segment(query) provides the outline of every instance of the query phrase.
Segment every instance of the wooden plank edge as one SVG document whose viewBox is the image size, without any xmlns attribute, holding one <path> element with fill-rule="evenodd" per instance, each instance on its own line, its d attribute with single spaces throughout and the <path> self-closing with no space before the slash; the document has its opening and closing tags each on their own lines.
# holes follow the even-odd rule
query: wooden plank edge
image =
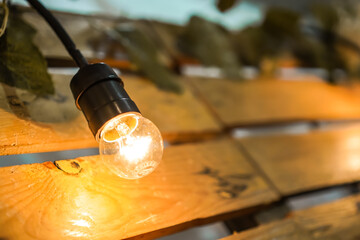
<svg viewBox="0 0 360 240">
<path fill-rule="evenodd" d="M 150 239 L 172 233 L 189 228 L 190 227 L 230 218 L 243 214 L 247 214 L 262 208 L 277 200 L 279 197 L 273 190 L 266 185 L 266 182 L 262 183 L 258 182 L 262 180 L 260 175 L 254 186 L 259 186 L 256 184 L 261 184 L 261 191 L 254 189 L 250 192 L 238 198 L 227 198 L 230 200 L 224 200 L 224 202 L 232 203 L 232 207 L 228 208 L 224 211 L 219 211 L 217 210 L 209 215 L 205 214 L 206 217 L 200 217 L 192 219 L 183 222 L 175 221 L 175 224 L 170 226 L 163 225 L 162 229 L 161 227 L 152 231 L 144 233 L 136 234 L 133 236 L 129 235 L 129 239 Z M 231 146 L 232 141 L 227 140 L 224 142 L 218 142 L 203 146 L 202 147 L 203 143 L 195 145 L 200 147 L 193 148 L 192 144 L 188 144 L 185 149 L 181 146 L 172 147 L 173 151 L 169 156 L 168 154 L 169 160 L 174 157 L 167 166 L 171 168 L 173 172 L 175 169 L 175 182 L 178 181 L 177 176 L 177 170 L 176 166 L 170 164 L 173 160 L 173 164 L 174 163 L 182 159 L 183 160 L 187 159 L 192 153 L 196 153 L 200 150 L 202 152 L 206 154 L 211 154 L 207 157 L 203 156 L 201 158 L 206 161 L 219 161 L 219 158 L 216 157 L 211 160 L 208 157 L 213 155 L 211 153 L 207 153 L 207 149 L 211 151 L 214 146 L 218 146 L 215 153 L 221 156 L 221 152 L 224 147 L 228 149 L 227 152 L 235 153 L 235 157 L 225 157 L 229 160 L 230 158 L 232 162 L 236 164 L 234 165 L 240 167 L 238 166 L 242 165 L 244 169 L 249 169 L 246 162 L 248 162 L 243 157 L 239 156 L 239 152 L 236 150 L 235 146 Z M 93 156 L 88 159 L 85 157 L 75 159 L 57 161 L 56 167 L 52 162 L 46 162 L 42 164 L 31 164 L 34 165 L 43 166 L 47 169 L 51 169 L 51 171 L 56 171 L 52 173 L 48 172 L 45 176 L 49 176 L 55 174 L 55 176 L 62 176 L 55 172 L 61 170 L 68 175 L 72 175 L 74 174 L 64 169 L 67 167 L 71 167 L 72 163 L 69 164 L 69 161 L 76 161 L 82 165 L 81 167 L 85 167 L 85 174 L 94 163 L 98 162 L 98 156 Z M 197 180 L 205 181 L 205 185 L 211 187 L 214 183 L 215 189 L 221 186 L 216 184 L 217 180 L 213 178 L 211 174 L 200 173 L 196 170 L 192 169 L 193 166 L 199 166 L 199 163 L 191 161 L 186 161 L 185 165 L 181 164 L 178 166 L 184 166 L 189 165 L 189 169 L 192 172 L 189 172 L 189 176 L 196 176 Z M 20 169 L 19 166 L 13 166 L 9 167 L 1 168 L 4 172 L 8 171 L 12 174 L 14 169 Z M 150 177 L 154 176 L 158 181 L 163 178 L 156 175 L 148 176 Z M 177 156 L 181 152 L 185 152 L 184 158 Z M 166 173 L 167 169 L 165 164 L 165 169 L 159 172 L 161 174 Z M 255 168 L 250 172 L 252 172 L 257 174 Z M 235 206 L 243 206 L 240 210 Z M 235 171 L 232 168 L 228 174 Z M 65 181 L 67 182 L 71 179 L 67 177 Z M 186 149 L 190 150 L 190 154 L 185 151 Z M 181 182 L 178 182 L 179 186 L 183 186 Z M 78 172 L 80 176 L 83 173 L 80 173 L 81 169 Z M 24 177 L 22 173 L 18 177 Z M 11 187 L 11 185 L 7 184 L 7 188 Z M 29 174 L 33 174 L 31 169 L 29 173 Z M 128 186 L 133 186 L 134 183 L 132 183 Z M 200 165 L 204 164 L 207 165 L 205 162 L 200 164 Z M 25 173 L 24 170 L 18 171 Z M 38 177 L 38 173 L 34 177 Z M 169 179 L 169 183 L 173 183 Z M 240 157 L 239 161 L 236 160 Z M 101 176 L 100 179 L 104 179 Z M 145 184 L 148 180 L 145 180 Z M 137 184 L 136 181 L 134 187 Z M 77 184 L 73 185 L 77 187 Z M 72 184 L 74 182 L 71 180 Z M 120 181 L 120 186 L 122 185 Z M 124 187 L 126 187 L 126 183 Z M 129 190 L 131 189 L 125 188 Z M 184 203 L 186 203 L 187 199 Z M 197 216 L 201 216 L 201 214 Z M 83 166 L 82 161 L 84 164 Z M 210 197 L 213 198 L 214 196 Z"/>
<path fill-rule="evenodd" d="M 94 148 L 99 146 L 97 142 L 95 141 L 89 141 L 85 140 L 85 141 L 80 140 L 78 141 L 68 141 L 48 143 L 40 143 L 28 145 L 12 145 L 2 146 L 0 149 L 0 156 L 12 155 L 23 154 L 39 153 L 46 152 L 60 151 L 75 150 L 81 149 Z"/>
<path fill-rule="evenodd" d="M 172 234 L 192 228 L 220 221 L 222 221 L 238 217 L 244 215 L 253 214 L 266 208 L 272 203 L 262 204 L 247 208 L 236 211 L 221 214 L 217 215 L 207 218 L 200 218 L 169 227 L 150 232 L 132 237 L 124 239 L 128 240 L 149 239 L 154 239 Z"/>
</svg>

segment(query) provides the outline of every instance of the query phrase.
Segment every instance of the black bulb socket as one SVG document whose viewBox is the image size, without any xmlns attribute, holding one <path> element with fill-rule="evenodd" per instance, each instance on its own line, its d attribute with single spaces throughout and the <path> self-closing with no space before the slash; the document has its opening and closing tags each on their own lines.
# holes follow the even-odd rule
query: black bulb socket
<svg viewBox="0 0 360 240">
<path fill-rule="evenodd" d="M 140 112 L 135 103 L 131 99 L 125 90 L 123 82 L 117 75 L 110 66 L 103 63 L 97 63 L 84 66 L 75 74 L 70 83 L 70 87 L 76 102 L 76 106 L 82 111 L 86 118 L 90 129 L 97 140 L 99 140 L 99 135 L 103 126 L 111 119 L 123 113 L 130 112 Z"/>
</svg>

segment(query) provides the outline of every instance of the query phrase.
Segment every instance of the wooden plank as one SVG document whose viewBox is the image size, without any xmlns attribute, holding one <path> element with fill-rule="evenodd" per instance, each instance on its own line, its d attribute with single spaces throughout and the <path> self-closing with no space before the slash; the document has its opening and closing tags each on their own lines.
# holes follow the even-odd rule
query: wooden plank
<svg viewBox="0 0 360 240">
<path fill-rule="evenodd" d="M 137 180 L 125 180 L 111 174 L 101 163 L 101 159 L 97 156 L 80 158 L 76 160 L 59 161 L 57 165 L 65 171 L 60 170 L 51 163 L 24 165 L 0 168 L 0 237 L 8 240 L 17 239 L 100 239 L 121 239 L 126 238 L 151 239 L 197 225 L 220 220 L 249 212 L 258 206 L 267 204 L 278 199 L 278 195 L 273 191 L 245 159 L 238 147 L 232 140 L 219 140 L 210 142 L 172 146 L 165 149 L 163 160 L 158 169 L 147 177 Z M 67 164 L 69 161 L 76 161 L 76 164 Z M 68 170 L 72 165 L 76 171 Z"/>
<path fill-rule="evenodd" d="M 25 91 L 3 85 L 0 89 L 0 155 L 17 154 L 35 152 L 51 151 L 92 147 L 98 147 L 81 112 L 77 110 L 69 87 L 70 75 L 53 75 L 55 85 L 56 95 L 46 98 L 38 98 Z M 195 98 L 188 86 L 184 84 L 184 93 L 180 95 L 159 90 L 150 82 L 145 79 L 134 76 L 123 76 L 125 87 L 140 109 L 143 115 L 153 121 L 159 128 L 165 140 L 172 142 L 180 142 L 210 138 L 217 134 L 221 129 L 219 125 L 213 118 L 202 103 Z"/>
<path fill-rule="evenodd" d="M 225 126 L 232 127 L 247 125 L 265 124 L 294 121 L 309 120 L 325 120 L 356 119 L 360 119 L 360 97 L 351 90 L 344 87 L 330 85 L 321 81 L 315 77 L 306 77 L 307 81 L 258 80 L 239 82 L 222 79 L 212 79 L 194 78 L 190 80 L 199 93 Z"/>
<path fill-rule="evenodd" d="M 76 109 L 72 95 L 70 91 L 69 84 L 71 77 L 67 75 L 53 75 L 53 80 L 56 91 L 56 95 L 46 98 L 38 98 L 26 91 L 10 87 L 4 84 L 0 86 L 0 155 L 16 154 L 76 149 L 82 148 L 97 147 L 98 145 L 87 126 L 86 121 L 80 111 Z"/>
<path fill-rule="evenodd" d="M 143 115 L 153 121 L 159 128 L 166 140 L 172 142 L 180 142 L 210 138 L 221 131 L 221 127 L 203 103 L 195 97 L 190 88 L 186 83 L 181 83 L 184 89 L 183 94 L 177 94 L 160 90 L 152 83 L 141 78 L 135 77 L 125 77 L 125 87 L 132 98 L 135 101 Z"/>
<path fill-rule="evenodd" d="M 224 238 L 223 240 L 240 240 L 245 239 L 249 240 L 254 239 L 259 240 L 282 239 L 301 239 L 338 240 L 348 240 L 359 239 L 360 233 L 359 223 L 360 221 L 360 195 L 355 195 L 330 203 L 325 204 L 304 210 L 296 211 L 291 215 L 289 219 L 274 222 L 269 224 L 263 225 L 247 231 Z"/>
<path fill-rule="evenodd" d="M 138 20 L 99 15 L 84 15 L 62 12 L 52 12 L 67 31 L 77 46 L 77 47 L 90 62 L 104 62 L 113 67 L 132 71 L 138 69 L 135 65 L 129 61 L 129 57 L 126 49 L 120 42 L 109 35 L 106 31 L 121 23 L 130 23 L 139 30 L 149 37 L 152 42 L 157 46 L 157 50 L 162 63 L 167 67 L 174 68 L 179 64 L 190 63 L 200 64 L 195 59 L 191 59 L 181 54 L 177 48 L 176 40 L 183 27 L 164 23 L 146 20 Z M 54 32 L 43 19 L 40 15 L 30 8 L 23 7 L 19 7 L 19 10 L 23 12 L 24 19 L 37 30 L 34 41 L 48 61 L 49 65 L 57 67 L 60 66 L 74 66 L 73 61 Z"/>
<path fill-rule="evenodd" d="M 322 131 L 313 131 L 307 134 L 297 135 L 283 135 L 256 137 L 239 140 L 240 143 L 248 153 L 253 160 L 262 170 L 282 195 L 287 195 L 317 189 L 334 185 L 348 183 L 360 180 L 360 126 L 356 125 L 349 127 L 345 127 L 334 130 Z"/>
<path fill-rule="evenodd" d="M 150 33 L 150 37 L 154 40 L 154 31 L 149 30 L 149 26 L 145 26 L 146 22 L 108 16 L 98 16 L 84 15 L 62 12 L 54 12 L 55 16 L 66 30 L 84 56 L 91 62 L 104 62 L 113 67 L 128 70 L 133 70 L 137 67 L 129 61 L 129 57 L 125 48 L 119 41 L 114 39 L 105 32 L 109 29 L 113 29 L 117 24 L 130 22 L 142 31 L 146 29 L 146 33 Z M 54 32 L 39 14 L 31 9 L 22 8 L 24 19 L 37 30 L 34 40 L 34 42 L 39 48 L 43 55 L 47 58 L 49 65 L 57 67 L 60 66 L 74 66 L 73 61 L 63 45 Z M 162 44 L 158 42 L 160 51 L 161 58 L 167 66 L 171 66 L 172 63 Z"/>
<path fill-rule="evenodd" d="M 360 195 L 358 194 L 340 200 L 325 204 L 324 204 L 307 209 L 293 212 L 291 217 L 300 225 L 311 233 L 314 237 L 324 239 L 339 239 L 346 240 L 359 239 L 360 235 L 360 230 L 359 226 L 360 218 Z"/>
<path fill-rule="evenodd" d="M 78 48 L 86 58 L 97 58 L 99 53 L 96 42 L 103 36 L 103 32 L 99 30 L 99 26 L 106 26 L 110 27 L 116 23 L 115 19 L 95 18 L 92 16 L 79 15 L 63 13 L 54 13 L 55 16 L 64 27 L 76 44 Z M 43 55 L 49 58 L 71 59 L 64 46 L 54 32 L 42 17 L 31 9 L 22 9 L 24 19 L 37 30 L 34 40 L 34 42 L 39 48 Z"/>
</svg>

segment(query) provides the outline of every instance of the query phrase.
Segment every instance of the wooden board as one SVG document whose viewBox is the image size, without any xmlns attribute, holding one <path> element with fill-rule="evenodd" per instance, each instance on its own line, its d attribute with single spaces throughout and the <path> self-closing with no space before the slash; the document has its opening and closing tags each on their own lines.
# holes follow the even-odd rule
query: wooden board
<svg viewBox="0 0 360 240">
<path fill-rule="evenodd" d="M 70 75 L 54 75 L 53 79 L 55 84 L 56 94 L 47 98 L 38 98 L 25 91 L 13 88 L 6 85 L 0 86 L 0 155 L 16 154 L 38 152 L 97 147 L 97 143 L 94 139 L 81 112 L 77 110 L 69 87 Z M 144 116 L 153 121 L 159 128 L 165 140 L 172 142 L 177 142 L 202 139 L 211 137 L 220 131 L 219 125 L 212 117 L 204 105 L 197 100 L 185 84 L 184 93 L 180 95 L 159 90 L 150 81 L 134 76 L 123 76 L 125 87 L 140 109 Z"/>
<path fill-rule="evenodd" d="M 307 77 L 308 81 L 257 80 L 241 82 L 230 81 L 223 79 L 206 79 L 198 78 L 190 80 L 199 93 L 222 122 L 228 127 L 232 127 L 248 125 L 265 124 L 306 120 L 327 120 L 360 119 L 360 96 L 345 87 L 334 86 L 321 82 L 315 77 Z"/>
<path fill-rule="evenodd" d="M 360 230 L 359 226 L 360 218 L 360 195 L 356 195 L 339 200 L 331 203 L 325 204 L 308 209 L 295 212 L 287 219 L 260 226 L 256 228 L 224 238 L 223 240 L 241 240 L 245 239 L 250 240 L 254 239 L 259 240 L 282 239 L 299 239 L 310 240 L 314 239 L 325 240 L 350 240 L 359 239 L 360 235 Z"/>
<path fill-rule="evenodd" d="M 59 21 L 71 37 L 77 47 L 88 60 L 90 62 L 104 62 L 113 67 L 134 71 L 137 67 L 129 61 L 129 57 L 126 48 L 117 40 L 106 31 L 114 28 L 118 24 L 123 23 L 128 24 L 130 23 L 140 29 L 154 41 L 158 39 L 157 33 L 150 27 L 156 23 L 133 20 L 122 18 L 118 18 L 110 16 L 98 16 L 84 15 L 62 12 L 54 12 L 55 16 Z M 42 53 L 47 59 L 50 66 L 75 66 L 72 59 L 59 39 L 51 28 L 39 14 L 32 9 L 24 8 L 19 9 L 23 12 L 23 17 L 29 24 L 35 28 L 37 32 L 33 41 L 39 48 Z M 161 58 L 167 66 L 171 66 L 172 63 L 163 46 L 164 42 L 157 42 Z"/>
<path fill-rule="evenodd" d="M 312 190 L 339 184 L 343 184 L 360 180 L 360 125 L 350 126 L 332 130 L 314 131 L 307 134 L 297 135 L 283 135 L 256 137 L 239 140 L 239 142 L 252 159 L 271 181 L 281 194 L 286 195 Z"/>
<path fill-rule="evenodd" d="M 38 98 L 24 90 L 16 89 L 3 84 L 0 87 L 0 155 L 18 154 L 40 152 L 85 148 L 94 147 L 98 146 L 88 127 L 85 119 L 80 111 L 76 109 L 75 104 L 69 86 L 71 76 L 57 75 L 53 75 L 53 79 L 55 86 L 56 94 L 48 98 Z"/>
<path fill-rule="evenodd" d="M 77 47 L 90 62 L 104 62 L 113 67 L 133 71 L 138 68 L 130 61 L 128 51 L 125 46 L 122 45 L 120 41 L 115 39 L 108 31 L 112 29 L 117 25 L 123 23 L 128 27 L 131 25 L 147 36 L 156 46 L 160 61 L 165 66 L 172 68 L 176 68 L 178 64 L 194 63 L 199 64 L 197 60 L 182 55 L 177 48 L 177 38 L 183 27 L 149 20 L 143 20 L 127 19 L 123 17 L 117 18 L 113 16 L 95 15 L 83 15 L 71 13 L 53 11 L 53 13 L 74 41 Z M 43 19 L 40 15 L 30 8 L 24 7 L 19 7 L 18 10 L 22 11 L 25 20 L 37 30 L 34 41 L 48 61 L 49 65 L 57 67 L 60 66 L 74 66 L 73 61 L 54 32 Z"/>
<path fill-rule="evenodd" d="M 99 58 L 104 58 L 104 54 L 107 55 L 108 51 L 106 43 L 109 43 L 109 39 L 104 35 L 103 28 L 111 27 L 115 25 L 117 21 L 115 18 L 108 18 L 97 16 L 98 17 L 67 13 L 55 12 L 54 15 L 72 38 L 78 48 L 86 58 L 90 59 Z M 49 25 L 39 14 L 31 9 L 21 8 L 25 21 L 35 28 L 37 32 L 35 36 L 34 42 L 39 48 L 43 55 L 48 58 L 71 60 L 70 56 L 61 42 Z M 123 55 L 123 59 L 128 59 L 124 55 L 124 53 L 121 48 L 112 48 L 113 52 L 108 57 Z"/>
<path fill-rule="evenodd" d="M 237 215 L 248 213 L 256 207 L 277 200 L 277 195 L 245 159 L 238 147 L 232 140 L 220 140 L 210 142 L 173 146 L 166 148 L 162 162 L 156 171 L 143 179 L 135 180 L 125 180 L 111 174 L 101 163 L 101 159 L 97 156 L 80 158 L 76 160 L 60 161 L 56 164 L 70 174 L 58 169 L 51 163 L 24 165 L 0 168 L 0 238 L 9 240 L 18 239 L 24 240 L 31 239 L 119 239 L 135 237 L 139 239 L 151 239 L 197 225 L 220 220 Z"/>
<path fill-rule="evenodd" d="M 223 129 L 218 122 L 213 116 L 205 105 L 192 92 L 188 84 L 181 82 L 180 84 L 184 87 L 184 92 L 181 94 L 177 94 L 160 90 L 153 84 L 149 81 L 136 77 L 128 77 L 124 76 L 125 88 L 131 97 L 136 103 L 143 115 L 154 122 L 159 128 L 165 139 L 171 142 L 181 142 L 200 139 L 208 138 L 221 131 Z"/>
</svg>

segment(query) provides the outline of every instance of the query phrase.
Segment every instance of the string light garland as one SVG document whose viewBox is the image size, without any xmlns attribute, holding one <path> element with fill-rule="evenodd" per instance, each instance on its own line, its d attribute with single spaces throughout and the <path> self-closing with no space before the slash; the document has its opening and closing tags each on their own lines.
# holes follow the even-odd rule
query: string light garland
<svg viewBox="0 0 360 240">
<path fill-rule="evenodd" d="M 71 90 L 75 99 L 76 105 L 83 113 L 88 122 L 89 127 L 99 144 L 99 148 L 101 157 L 106 166 L 116 174 L 123 178 L 134 179 L 145 176 L 152 172 L 158 165 L 162 159 L 163 149 L 163 141 L 159 130 L 151 121 L 143 117 L 135 103 L 133 102 L 125 90 L 123 82 L 117 75 L 110 66 L 102 63 L 89 64 L 81 53 L 65 30 L 53 15 L 38 0 L 27 0 L 32 7 L 47 21 L 62 42 L 73 59 L 80 69 L 71 80 L 70 85 Z"/>
</svg>

